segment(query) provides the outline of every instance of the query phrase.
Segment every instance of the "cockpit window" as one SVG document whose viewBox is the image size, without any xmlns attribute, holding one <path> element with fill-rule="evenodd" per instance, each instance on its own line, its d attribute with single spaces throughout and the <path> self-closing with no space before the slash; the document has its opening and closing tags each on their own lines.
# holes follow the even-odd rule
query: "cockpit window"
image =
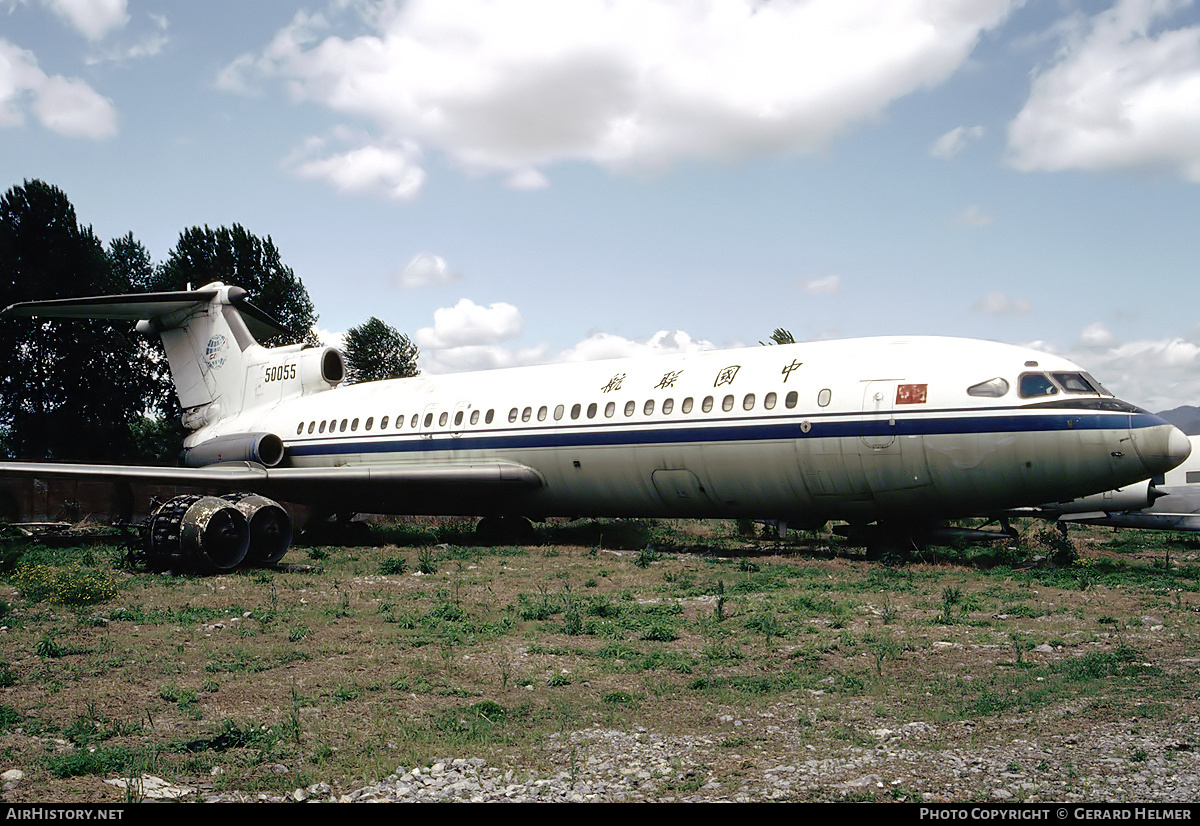
<svg viewBox="0 0 1200 826">
<path fill-rule="evenodd" d="M 969 395 L 979 397 L 999 398 L 1003 396 L 1009 391 L 1010 387 L 1009 382 L 1002 378 L 996 377 L 969 387 L 967 391 Z"/>
<path fill-rule="evenodd" d="M 1081 373 L 1052 373 L 1053 377 L 1065 391 L 1075 393 L 1096 393 L 1095 389 Z"/>
<path fill-rule="evenodd" d="M 1089 384 L 1094 387 L 1097 393 L 1101 395 L 1112 397 L 1114 395 L 1109 391 L 1089 373 L 1083 373 L 1082 375 Z"/>
<path fill-rule="evenodd" d="M 1060 391 L 1046 375 L 1039 373 L 1029 373 L 1021 376 L 1019 382 L 1019 391 L 1021 396 L 1026 398 L 1033 397 L 1055 395 Z"/>
</svg>

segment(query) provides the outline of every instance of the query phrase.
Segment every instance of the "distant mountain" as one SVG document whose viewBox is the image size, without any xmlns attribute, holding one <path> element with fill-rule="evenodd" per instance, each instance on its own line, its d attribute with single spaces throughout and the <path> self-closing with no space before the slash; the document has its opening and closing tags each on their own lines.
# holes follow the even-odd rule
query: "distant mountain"
<svg viewBox="0 0 1200 826">
<path fill-rule="evenodd" d="M 1200 408 L 1186 405 L 1158 413 L 1158 416 L 1183 430 L 1187 435 L 1200 435 Z"/>
</svg>

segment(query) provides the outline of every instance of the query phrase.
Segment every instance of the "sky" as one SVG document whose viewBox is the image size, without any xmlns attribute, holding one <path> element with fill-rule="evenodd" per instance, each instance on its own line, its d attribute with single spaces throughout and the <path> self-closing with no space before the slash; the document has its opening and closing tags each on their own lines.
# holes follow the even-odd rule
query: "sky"
<svg viewBox="0 0 1200 826">
<path fill-rule="evenodd" d="M 780 326 L 802 340 L 879 335 L 967 336 L 1031 346 L 1073 358 L 1119 396 L 1154 411 L 1200 402 L 1200 26 L 1200 8 L 1191 0 L 304 0 L 173 2 L 166 0 L 0 0 L 0 189 L 38 179 L 59 187 L 103 242 L 131 233 L 161 262 L 189 226 L 240 226 L 273 242 L 311 294 L 322 331 L 333 335 L 376 316 L 416 341 L 424 374 L 730 346 L 756 346 Z"/>
</svg>

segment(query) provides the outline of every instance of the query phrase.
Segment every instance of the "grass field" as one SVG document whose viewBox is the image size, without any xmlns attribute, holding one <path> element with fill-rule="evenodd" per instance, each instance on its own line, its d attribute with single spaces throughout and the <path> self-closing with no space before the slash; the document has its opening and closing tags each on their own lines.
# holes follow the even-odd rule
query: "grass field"
<svg viewBox="0 0 1200 826">
<path fill-rule="evenodd" d="M 545 526 L 538 546 L 477 546 L 465 522 L 413 520 L 371 527 L 371 545 L 294 547 L 281 568 L 207 578 L 130 571 L 118 547 L 48 548 L 9 539 L 0 559 L 0 770 L 21 769 L 26 778 L 2 795 L 4 801 L 120 801 L 130 794 L 102 781 L 144 773 L 217 790 L 286 792 L 321 780 L 345 791 L 442 756 L 477 757 L 530 772 L 557 770 L 549 743 L 562 734 L 597 726 L 670 735 L 726 732 L 707 773 L 736 782 L 750 755 L 780 748 L 766 727 L 727 728 L 723 720 L 769 715 L 814 750 L 870 740 L 874 729 L 970 720 L 978 743 L 1000 734 L 1014 715 L 1078 726 L 1094 721 L 1200 714 L 1196 659 L 1200 654 L 1200 542 L 1186 534 L 1076 530 L 1067 548 L 1036 522 L 1021 526 L 1022 539 L 993 548 L 932 548 L 902 566 L 869 562 L 828 535 L 799 535 L 782 544 L 743 533 L 726 522 L 576 522 Z"/>
</svg>

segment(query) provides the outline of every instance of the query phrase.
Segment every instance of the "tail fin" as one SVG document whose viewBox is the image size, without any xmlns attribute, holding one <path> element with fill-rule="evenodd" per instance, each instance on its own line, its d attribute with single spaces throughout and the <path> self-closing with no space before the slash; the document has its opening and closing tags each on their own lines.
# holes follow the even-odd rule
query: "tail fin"
<svg viewBox="0 0 1200 826">
<path fill-rule="evenodd" d="M 251 369 L 281 358 L 295 362 L 299 346 L 265 349 L 256 343 L 255 334 L 265 338 L 282 331 L 276 322 L 248 301 L 245 289 L 215 282 L 197 290 L 75 298 L 18 303 L 7 308 L 3 314 L 14 316 L 137 321 L 138 332 L 161 335 L 186 425 L 191 430 L 236 413 L 261 400 L 260 382 L 251 378 Z M 321 358 L 333 360 L 327 377 L 321 368 L 325 388 L 340 382 L 341 354 Z"/>
</svg>

